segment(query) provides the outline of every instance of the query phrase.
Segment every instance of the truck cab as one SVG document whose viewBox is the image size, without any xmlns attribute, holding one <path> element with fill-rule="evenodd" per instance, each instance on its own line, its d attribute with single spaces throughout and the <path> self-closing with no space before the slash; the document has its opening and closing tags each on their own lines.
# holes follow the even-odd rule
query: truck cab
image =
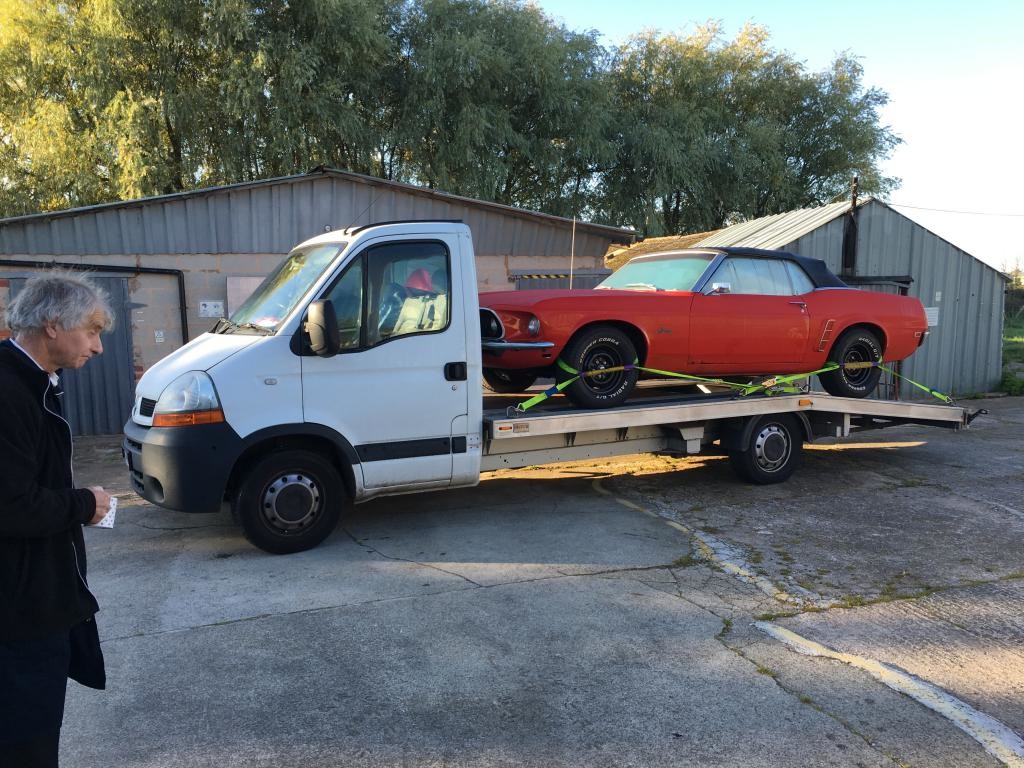
<svg viewBox="0 0 1024 768">
<path fill-rule="evenodd" d="M 349 503 L 379 495 L 476 484 L 480 476 L 481 352 L 473 246 L 468 226 L 457 222 L 402 222 L 328 232 L 299 244 L 230 317 L 151 367 L 138 382 L 131 418 L 125 425 L 124 449 L 134 488 L 144 498 L 168 509 L 215 513 L 227 499 L 251 541 L 269 551 L 288 552 L 311 547 L 328 535 Z"/>
</svg>

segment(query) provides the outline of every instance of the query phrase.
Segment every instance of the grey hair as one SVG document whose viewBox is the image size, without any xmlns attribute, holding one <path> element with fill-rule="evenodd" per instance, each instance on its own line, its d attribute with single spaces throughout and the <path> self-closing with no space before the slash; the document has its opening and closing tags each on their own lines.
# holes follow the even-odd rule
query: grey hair
<svg viewBox="0 0 1024 768">
<path fill-rule="evenodd" d="M 22 331 L 37 332 L 54 323 L 67 331 L 84 325 L 97 310 L 103 314 L 103 330 L 110 330 L 113 325 L 113 318 L 107 294 L 84 273 L 62 270 L 55 270 L 28 278 L 22 289 L 10 303 L 6 311 L 7 325 L 13 333 Z"/>
</svg>

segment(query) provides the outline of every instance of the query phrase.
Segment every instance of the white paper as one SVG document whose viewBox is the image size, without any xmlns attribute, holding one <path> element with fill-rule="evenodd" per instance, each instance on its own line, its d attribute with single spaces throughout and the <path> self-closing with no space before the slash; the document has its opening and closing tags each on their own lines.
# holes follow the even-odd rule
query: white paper
<svg viewBox="0 0 1024 768">
<path fill-rule="evenodd" d="M 117 506 L 117 497 L 111 496 L 107 513 L 100 522 L 92 525 L 91 527 L 100 528 L 114 528 Z"/>
</svg>

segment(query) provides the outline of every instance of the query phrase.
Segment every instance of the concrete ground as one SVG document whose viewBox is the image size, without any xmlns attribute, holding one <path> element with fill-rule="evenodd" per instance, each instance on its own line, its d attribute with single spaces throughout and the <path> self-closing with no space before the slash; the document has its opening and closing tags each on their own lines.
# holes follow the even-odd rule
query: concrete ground
<svg viewBox="0 0 1024 768">
<path fill-rule="evenodd" d="M 903 427 L 808 448 L 794 478 L 779 487 L 739 484 L 723 458 L 636 457 L 494 473 L 473 489 L 385 499 L 361 505 L 328 541 L 311 552 L 276 558 L 250 547 L 226 515 L 195 516 L 153 508 L 130 492 L 115 438 L 82 438 L 76 444 L 78 484 L 102 483 L 118 495 L 121 507 L 114 530 L 87 530 L 92 586 L 104 608 L 98 616 L 110 678 L 105 693 L 70 685 L 62 746 L 63 766 L 969 766 L 1024 765 L 1024 453 L 1024 398 L 970 402 L 992 410 L 963 432 Z"/>
</svg>

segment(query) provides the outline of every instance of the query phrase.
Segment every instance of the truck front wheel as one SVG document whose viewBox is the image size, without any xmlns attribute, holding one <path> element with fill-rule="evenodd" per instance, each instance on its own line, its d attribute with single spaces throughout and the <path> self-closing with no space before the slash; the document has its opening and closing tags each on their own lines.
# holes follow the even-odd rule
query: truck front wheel
<svg viewBox="0 0 1024 768">
<path fill-rule="evenodd" d="M 303 450 L 290 450 L 267 455 L 255 463 L 246 474 L 235 496 L 233 512 L 240 523 L 246 538 L 256 547 L 273 554 L 287 554 L 311 549 L 323 541 L 334 529 L 351 502 L 337 469 L 320 454 Z"/>
</svg>

